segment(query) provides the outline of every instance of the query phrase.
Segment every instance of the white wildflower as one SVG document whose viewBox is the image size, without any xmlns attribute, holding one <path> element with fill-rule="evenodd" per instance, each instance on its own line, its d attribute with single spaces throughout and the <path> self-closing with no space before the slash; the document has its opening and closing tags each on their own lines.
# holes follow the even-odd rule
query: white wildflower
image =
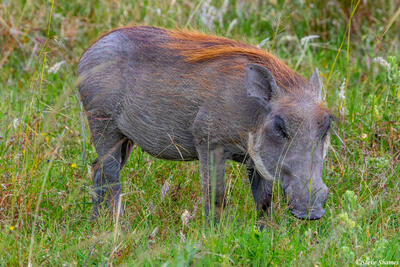
<svg viewBox="0 0 400 267">
<path fill-rule="evenodd" d="M 88 169 L 88 176 L 91 177 L 92 177 L 92 168 L 89 164 Z"/>
<path fill-rule="evenodd" d="M 182 223 L 185 227 L 187 225 L 189 220 L 191 217 L 190 212 L 185 209 L 181 216 Z"/>
<path fill-rule="evenodd" d="M 220 25 L 223 26 L 223 17 L 224 15 L 227 11 L 227 9 L 229 2 L 228 0 L 224 0 L 224 1 L 221 8 L 219 9 L 211 5 L 211 0 L 205 0 L 201 7 L 199 16 L 202 23 L 205 26 L 210 30 L 214 30 L 215 22 L 219 22 Z"/>
<path fill-rule="evenodd" d="M 180 238 L 182 243 L 185 243 L 186 241 L 185 235 L 184 235 L 182 231 L 180 231 Z"/>
<path fill-rule="evenodd" d="M 228 27 L 228 29 L 226 35 L 229 35 L 233 28 L 237 23 L 238 21 L 236 17 L 234 20 L 232 20 Z"/>
<path fill-rule="evenodd" d="M 21 153 L 17 153 L 16 155 L 15 153 L 14 160 L 17 161 L 18 161 L 22 155 Z"/>
<path fill-rule="evenodd" d="M 316 39 L 320 38 L 319 37 L 319 35 L 308 35 L 310 36 L 306 36 L 302 38 L 301 38 L 300 42 L 302 46 L 307 47 L 308 47 L 310 41 Z"/>
<path fill-rule="evenodd" d="M 345 98 L 345 91 L 346 79 L 345 77 L 340 87 L 339 94 L 339 98 L 342 100 L 346 99 Z"/>
<path fill-rule="evenodd" d="M 169 190 L 169 184 L 167 180 L 166 180 L 162 188 L 161 193 L 161 200 L 165 200 L 164 199 Z"/>
<path fill-rule="evenodd" d="M 296 41 L 299 39 L 295 36 L 291 35 L 282 35 L 284 36 L 280 37 L 280 41 L 285 42 L 285 41 L 289 42 Z"/>
<path fill-rule="evenodd" d="M 301 63 L 306 54 L 306 52 L 310 44 L 310 40 L 311 41 L 318 38 L 320 37 L 317 35 L 308 35 L 310 36 L 306 36 L 302 38 L 301 38 L 300 42 L 301 48 L 302 51 L 300 56 L 296 64 L 295 69 L 297 69 Z"/>
<path fill-rule="evenodd" d="M 158 231 L 159 227 L 157 225 L 149 236 L 150 239 L 154 239 Z"/>
<path fill-rule="evenodd" d="M 19 126 L 20 122 L 18 118 L 15 118 L 13 121 L 13 126 L 15 129 Z"/>
<path fill-rule="evenodd" d="M 213 30 L 214 28 L 214 22 L 217 18 L 216 9 L 214 6 L 210 5 L 210 1 L 205 1 L 202 5 L 200 13 L 200 19 L 203 25 L 207 27 L 208 29 Z"/>
<path fill-rule="evenodd" d="M 66 63 L 64 60 L 62 61 L 61 61 L 53 65 L 53 66 L 49 68 L 48 73 L 57 73 L 62 65 Z"/>
<path fill-rule="evenodd" d="M 375 202 L 373 198 L 370 196 L 370 198 L 369 203 L 370 207 L 374 207 L 375 206 Z"/>
<path fill-rule="evenodd" d="M 12 27 L 12 29 L 11 27 L 9 31 L 11 35 L 17 35 L 21 33 L 21 32 L 16 29 L 17 28 Z"/>
<path fill-rule="evenodd" d="M 375 57 L 373 60 L 373 62 L 377 63 L 383 67 L 388 68 L 386 69 L 390 70 L 390 65 L 384 58 L 380 57 Z"/>
<path fill-rule="evenodd" d="M 268 37 L 264 39 L 256 46 L 259 48 L 263 48 L 261 47 L 265 46 L 265 44 L 271 39 Z"/>
</svg>

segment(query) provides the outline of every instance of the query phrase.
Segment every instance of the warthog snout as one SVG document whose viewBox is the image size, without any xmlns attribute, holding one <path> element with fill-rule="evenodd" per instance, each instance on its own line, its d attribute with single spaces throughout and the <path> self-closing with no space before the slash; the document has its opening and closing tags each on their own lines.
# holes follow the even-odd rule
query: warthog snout
<svg viewBox="0 0 400 267">
<path fill-rule="evenodd" d="M 315 220 L 319 219 L 324 216 L 325 210 L 323 207 L 328 195 L 328 189 L 323 183 L 320 188 L 313 190 L 309 191 L 305 185 L 300 191 L 298 186 L 296 189 L 298 190 L 294 191 L 292 185 L 285 189 L 285 195 L 289 203 L 291 209 L 291 213 L 297 218 L 302 219 Z"/>
<path fill-rule="evenodd" d="M 291 211 L 292 215 L 294 215 L 296 218 L 306 220 L 317 220 L 321 218 L 325 213 L 325 209 L 321 208 L 317 210 L 313 210 L 305 212 L 306 213 L 294 210 Z"/>
</svg>

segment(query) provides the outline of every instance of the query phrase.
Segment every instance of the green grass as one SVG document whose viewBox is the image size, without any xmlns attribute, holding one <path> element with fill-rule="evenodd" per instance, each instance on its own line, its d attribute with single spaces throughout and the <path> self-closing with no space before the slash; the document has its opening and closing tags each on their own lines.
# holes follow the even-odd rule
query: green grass
<svg viewBox="0 0 400 267">
<path fill-rule="evenodd" d="M 360 1 L 350 25 L 349 18 L 356 5 L 355 1 L 319 1 L 313 4 L 308 1 L 230 1 L 226 11 L 209 26 L 203 20 L 206 1 L 167 0 L 119 1 L 77 1 L 55 0 L 53 10 L 51 1 L 13 1 L 0 1 L 0 266 L 32 265 L 162 265 L 167 262 L 169 266 L 203 265 L 280 266 L 304 265 L 315 266 L 355 265 L 363 261 L 393 261 L 400 265 L 400 70 L 399 8 L 396 0 Z M 229 161 L 226 176 L 228 206 L 220 224 L 214 228 L 204 229 L 198 166 L 197 162 L 181 163 L 156 160 L 136 148 L 122 172 L 124 215 L 116 224 L 105 212 L 95 222 L 91 222 L 91 191 L 90 164 L 96 157 L 87 128 L 83 139 L 76 84 L 76 66 L 82 52 L 100 35 L 117 26 L 143 24 L 173 28 L 188 27 L 258 45 L 267 38 L 262 47 L 277 55 L 299 72 L 308 77 L 317 66 L 324 84 L 328 105 L 337 117 L 324 172 L 324 180 L 330 190 L 325 216 L 319 221 L 300 221 L 292 217 L 279 191 L 274 194 L 272 219 L 264 231 L 257 231 L 255 209 L 243 166 Z M 301 44 L 301 38 L 315 34 L 320 35 L 306 46 Z M 56 73 L 48 73 L 51 67 L 62 60 L 66 61 Z M 166 180 L 170 189 L 163 200 L 159 194 Z M 187 225 L 183 225 L 181 216 L 186 210 L 192 215 Z M 220 11 L 224 1 L 216 0 L 210 3 Z M 374 61 L 377 57 L 387 60 L 389 67 Z M 83 140 L 86 152 L 82 161 Z"/>
</svg>

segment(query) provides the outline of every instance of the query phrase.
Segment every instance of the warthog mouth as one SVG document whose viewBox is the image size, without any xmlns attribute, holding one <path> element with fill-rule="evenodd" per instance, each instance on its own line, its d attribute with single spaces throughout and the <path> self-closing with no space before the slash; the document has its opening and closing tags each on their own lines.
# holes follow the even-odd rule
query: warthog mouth
<svg viewBox="0 0 400 267">
<path fill-rule="evenodd" d="M 304 211 L 292 210 L 291 211 L 292 215 L 297 218 L 303 220 L 317 220 L 324 216 L 325 212 L 325 209 L 322 208 L 317 210 L 312 210 L 311 213 L 307 211 L 303 212 Z"/>
</svg>

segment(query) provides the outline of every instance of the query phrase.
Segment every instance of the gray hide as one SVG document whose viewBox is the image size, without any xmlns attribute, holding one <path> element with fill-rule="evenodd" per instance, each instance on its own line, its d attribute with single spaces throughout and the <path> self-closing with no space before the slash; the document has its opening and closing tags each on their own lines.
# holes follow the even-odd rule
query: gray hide
<svg viewBox="0 0 400 267">
<path fill-rule="evenodd" d="M 299 218 L 319 219 L 324 213 L 323 204 L 327 195 L 327 189 L 322 180 L 324 138 L 329 127 L 330 115 L 319 106 L 320 85 L 317 73 L 308 84 L 300 82 L 297 94 L 290 94 L 278 86 L 268 67 L 256 64 L 247 56 L 234 56 L 234 62 L 226 59 L 223 63 L 218 59 L 197 63 L 187 62 L 178 52 L 164 46 L 171 38 L 165 30 L 151 27 L 135 27 L 116 30 L 106 35 L 93 44 L 82 56 L 78 68 L 79 89 L 85 109 L 98 158 L 94 163 L 94 210 L 94 216 L 98 215 L 98 205 L 107 195 L 107 202 L 116 208 L 121 190 L 120 172 L 134 144 L 154 157 L 170 160 L 199 160 L 206 218 L 210 212 L 211 191 L 215 189 L 215 215 L 218 219 L 224 204 L 225 187 L 224 183 L 225 161 L 229 159 L 246 163 L 256 206 L 261 216 L 269 212 L 271 205 L 272 181 L 279 181 L 294 215 Z M 247 66 L 238 75 L 229 73 L 230 64 Z"/>
</svg>

